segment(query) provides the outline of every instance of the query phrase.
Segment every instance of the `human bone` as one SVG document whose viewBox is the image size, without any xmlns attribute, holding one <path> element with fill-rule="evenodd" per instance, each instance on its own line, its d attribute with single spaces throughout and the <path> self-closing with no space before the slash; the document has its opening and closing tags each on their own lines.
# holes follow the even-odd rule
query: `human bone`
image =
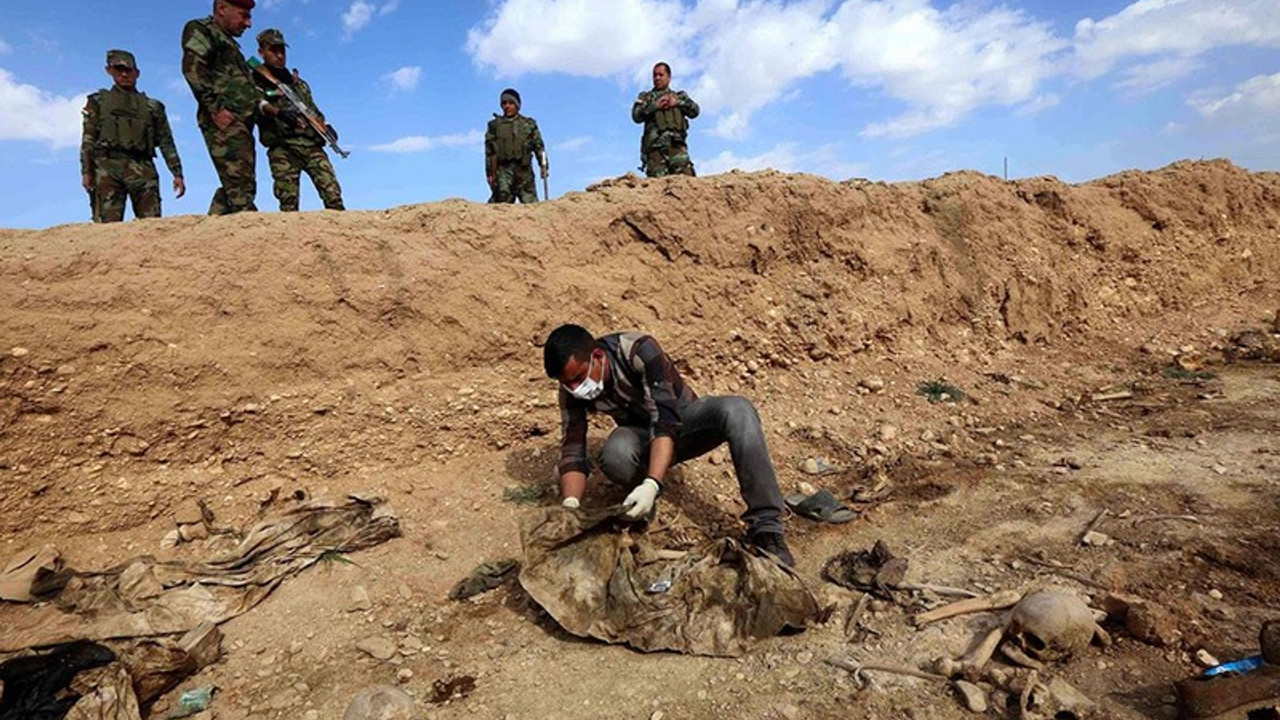
<svg viewBox="0 0 1280 720">
<path fill-rule="evenodd" d="M 1086 649 L 1093 639 L 1098 629 L 1092 611 L 1085 602 L 1073 593 L 1058 591 L 1041 591 L 1026 596 L 1014 607 L 1009 621 L 1008 636 L 1011 643 L 1025 655 L 1041 662 L 1048 663 L 1066 660 Z"/>
</svg>

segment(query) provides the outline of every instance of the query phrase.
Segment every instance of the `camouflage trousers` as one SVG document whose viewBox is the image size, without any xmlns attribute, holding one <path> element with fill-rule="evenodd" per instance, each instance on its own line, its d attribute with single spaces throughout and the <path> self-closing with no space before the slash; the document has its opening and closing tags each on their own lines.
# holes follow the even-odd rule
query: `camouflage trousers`
<svg viewBox="0 0 1280 720">
<path fill-rule="evenodd" d="M 270 170 L 273 178 L 273 191 L 282 212 L 295 212 L 299 210 L 300 176 L 303 171 L 310 177 L 326 209 L 345 210 L 340 188 L 332 163 L 323 148 L 314 146 L 301 146 L 285 144 L 267 149 Z"/>
<path fill-rule="evenodd" d="M 684 141 L 673 140 L 663 146 L 651 148 L 646 155 L 645 172 L 648 177 L 664 177 L 670 175 L 679 175 L 696 176 L 695 169 L 688 152 L 687 145 Z"/>
<path fill-rule="evenodd" d="M 161 217 L 161 198 L 158 174 L 153 159 L 113 158 L 105 157 L 94 160 L 94 221 L 105 223 L 123 221 L 126 201 L 131 201 L 135 218 Z"/>
<path fill-rule="evenodd" d="M 223 215 L 246 211 L 257 211 L 255 200 L 257 187 L 255 171 L 256 149 L 251 127 L 239 118 L 224 129 L 219 129 L 213 122 L 201 123 L 201 131 L 220 182 L 220 186 L 213 196 L 209 210 L 209 215 Z"/>
<path fill-rule="evenodd" d="M 534 171 L 531 163 L 512 162 L 514 163 L 500 163 L 497 168 L 495 185 L 489 203 L 514 203 L 518 200 L 525 204 L 534 203 L 538 201 Z"/>
</svg>

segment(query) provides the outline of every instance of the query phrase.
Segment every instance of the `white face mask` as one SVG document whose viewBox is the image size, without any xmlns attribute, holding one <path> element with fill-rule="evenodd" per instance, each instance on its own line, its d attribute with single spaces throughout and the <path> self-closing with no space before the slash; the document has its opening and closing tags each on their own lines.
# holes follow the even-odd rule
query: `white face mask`
<svg viewBox="0 0 1280 720">
<path fill-rule="evenodd" d="M 595 380 L 591 378 L 591 372 L 592 364 L 589 363 L 587 375 L 578 385 L 571 389 L 566 388 L 571 395 L 579 400 L 589 401 L 593 400 L 599 396 L 604 390 L 603 379 L 603 370 L 601 380 Z M 594 356 L 591 361 L 594 362 Z"/>
</svg>

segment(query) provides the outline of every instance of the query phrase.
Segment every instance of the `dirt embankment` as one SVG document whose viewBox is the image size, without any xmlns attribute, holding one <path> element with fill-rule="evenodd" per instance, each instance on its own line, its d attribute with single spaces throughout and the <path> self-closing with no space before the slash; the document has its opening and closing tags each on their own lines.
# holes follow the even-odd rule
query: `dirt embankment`
<svg viewBox="0 0 1280 720">
<path fill-rule="evenodd" d="M 0 231 L 0 509 L 6 548 L 50 539 L 71 546 L 78 566 L 95 568 L 154 547 L 174 506 L 192 496 L 209 497 L 226 518 L 251 518 L 263 488 L 290 482 L 335 491 L 380 487 L 407 513 L 413 542 L 454 548 L 428 584 L 434 593 L 485 555 L 466 539 L 478 526 L 510 538 L 510 511 L 488 509 L 506 485 L 548 483 L 558 422 L 552 384 L 542 376 L 539 342 L 554 325 L 572 320 L 599 332 L 636 328 L 656 334 L 702 393 L 742 392 L 759 404 L 785 484 L 795 483 L 799 458 L 825 451 L 846 466 L 869 467 L 924 457 L 996 467 L 1009 459 L 992 440 L 992 429 L 1070 419 L 1082 393 L 1124 386 L 1189 349 L 1208 354 L 1236 324 L 1259 322 L 1280 307 L 1280 174 L 1247 172 L 1224 162 L 1183 162 L 1150 173 L 1130 172 L 1075 186 L 1046 177 L 1010 182 L 966 171 L 918 183 L 841 182 L 769 172 L 649 181 L 623 177 L 536 207 L 490 207 L 454 201 L 375 212 L 173 218 L 108 226 L 64 226 L 37 232 Z M 693 493 L 711 504 L 710 521 L 732 521 L 736 493 L 720 456 L 710 472 L 690 471 Z M 917 383 L 941 378 L 965 391 L 970 402 L 929 404 L 916 394 Z M 336 693 L 323 707 L 342 707 Z"/>
</svg>

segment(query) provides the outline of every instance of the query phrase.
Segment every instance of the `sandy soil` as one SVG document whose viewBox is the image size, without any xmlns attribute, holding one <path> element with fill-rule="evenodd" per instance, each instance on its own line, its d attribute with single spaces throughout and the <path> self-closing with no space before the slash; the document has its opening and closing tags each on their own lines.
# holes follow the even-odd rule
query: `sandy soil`
<svg viewBox="0 0 1280 720">
<path fill-rule="evenodd" d="M 385 493 L 402 519 L 404 538 L 303 573 L 250 613 L 227 624 L 227 656 L 183 686 L 218 684 L 214 718 L 337 718 L 358 688 L 401 678 L 428 718 L 719 718 L 957 718 L 968 715 L 944 685 L 880 673 L 866 690 L 823 661 L 834 656 L 920 667 L 942 654 L 960 655 L 989 615 L 912 628 L 907 612 L 926 597 L 874 608 L 864 637 L 851 643 L 838 620 L 858 597 L 818 577 L 827 557 L 883 539 L 910 563 L 910 580 L 985 590 L 1063 585 L 1100 598 L 1108 589 L 1139 595 L 1171 611 L 1179 637 L 1158 648 L 1111 626 L 1116 642 L 1052 671 L 1101 704 L 1101 718 L 1169 718 L 1172 681 L 1197 671 L 1190 654 L 1203 647 L 1224 660 L 1255 653 L 1257 626 L 1280 602 L 1280 444 L 1276 443 L 1280 366 L 1220 359 L 1239 327 L 1271 328 L 1280 300 L 1280 175 L 1249 173 L 1224 162 L 1186 163 L 1069 186 L 1049 177 L 1008 183 L 969 171 L 902 185 L 765 173 L 654 181 L 623 177 L 539 206 L 494 208 L 455 201 L 375 212 L 171 219 L 0 234 L 0 557 L 53 541 L 76 569 L 102 568 L 138 554 L 190 557 L 199 547 L 158 548 L 182 502 L 202 498 L 226 525 L 250 522 L 270 488 L 304 488 L 318 497 L 368 489 Z M 482 560 L 519 555 L 518 520 L 528 506 L 505 499 L 512 489 L 552 488 L 558 428 L 554 386 L 542 376 L 540 338 L 566 320 L 603 332 L 637 328 L 657 335 L 701 394 L 745 393 L 759 405 L 785 490 L 807 479 L 844 496 L 885 485 L 857 522 L 837 527 L 787 520 L 802 575 L 839 607 L 831 624 L 769 641 L 741 660 L 649 655 L 568 637 L 512 586 L 455 604 L 446 591 Z M 686 534 L 735 532 L 741 505 L 724 451 L 688 464 L 662 508 L 663 521 Z M 919 383 L 941 379 L 965 391 L 965 401 L 930 403 L 916 391 Z M 395 662 L 375 662 L 354 644 L 379 635 L 403 644 Z M 1109 546 L 1081 548 L 1076 539 L 1102 509 Z M 465 697 L 432 703 L 435 682 L 473 678 Z M 804 459 L 826 456 L 842 471 L 816 479 L 800 472 Z M 593 479 L 588 502 L 618 500 Z M 357 587 L 369 594 L 371 608 L 350 610 Z"/>
</svg>

